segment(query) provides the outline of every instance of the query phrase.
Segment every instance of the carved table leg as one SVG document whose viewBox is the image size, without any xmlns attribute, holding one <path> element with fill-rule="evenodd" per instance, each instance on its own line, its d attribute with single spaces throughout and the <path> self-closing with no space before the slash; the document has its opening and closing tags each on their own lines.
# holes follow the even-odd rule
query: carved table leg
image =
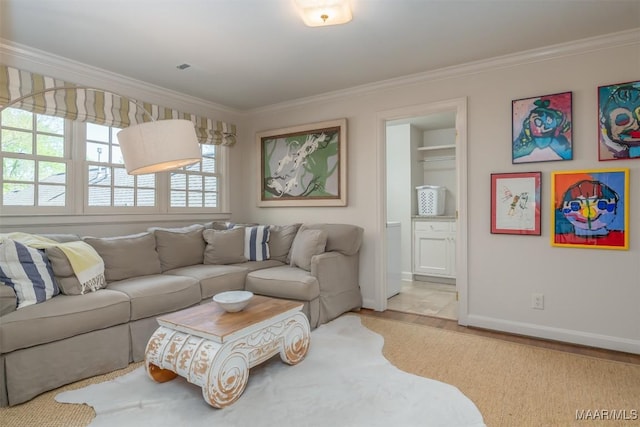
<svg viewBox="0 0 640 427">
<path fill-rule="evenodd" d="M 301 313 L 297 313 L 288 321 L 282 337 L 280 349 L 280 356 L 283 361 L 291 365 L 295 365 L 304 359 L 309 348 L 310 342 L 310 327 L 307 319 L 305 315 Z"/>
<path fill-rule="evenodd" d="M 246 348 L 242 348 L 245 342 L 234 342 L 223 346 L 213 359 L 208 369 L 206 377 L 206 382 L 202 387 L 202 393 L 205 400 L 212 406 L 219 408 L 225 407 L 236 401 L 242 394 L 248 382 L 249 370 L 249 366 L 246 353 Z"/>
</svg>

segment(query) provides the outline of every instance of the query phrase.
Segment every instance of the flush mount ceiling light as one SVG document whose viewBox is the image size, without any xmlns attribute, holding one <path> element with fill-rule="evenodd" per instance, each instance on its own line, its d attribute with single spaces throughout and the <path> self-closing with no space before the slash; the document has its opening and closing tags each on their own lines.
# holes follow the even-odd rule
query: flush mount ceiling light
<svg viewBox="0 0 640 427">
<path fill-rule="evenodd" d="M 343 24 L 352 20 L 352 15 L 349 3 L 349 0 L 295 0 L 295 3 L 299 10 L 305 24 L 312 27 L 321 26 L 325 26 Z"/>
</svg>

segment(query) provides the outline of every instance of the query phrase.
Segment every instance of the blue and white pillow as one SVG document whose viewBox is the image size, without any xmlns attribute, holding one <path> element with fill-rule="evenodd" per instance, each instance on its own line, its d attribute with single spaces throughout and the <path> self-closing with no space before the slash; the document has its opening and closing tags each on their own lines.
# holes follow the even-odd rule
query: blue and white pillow
<svg viewBox="0 0 640 427">
<path fill-rule="evenodd" d="M 263 225 L 259 226 L 255 226 L 245 227 L 245 232 L 244 255 L 249 261 L 261 261 L 270 259 L 270 255 L 268 243 L 270 233 L 268 225 Z"/>
<path fill-rule="evenodd" d="M 4 239 L 0 244 L 0 281 L 13 288 L 17 297 L 18 309 L 45 301 L 60 293 L 49 261 L 43 251 L 29 247 L 19 242 L 9 239 Z"/>
</svg>

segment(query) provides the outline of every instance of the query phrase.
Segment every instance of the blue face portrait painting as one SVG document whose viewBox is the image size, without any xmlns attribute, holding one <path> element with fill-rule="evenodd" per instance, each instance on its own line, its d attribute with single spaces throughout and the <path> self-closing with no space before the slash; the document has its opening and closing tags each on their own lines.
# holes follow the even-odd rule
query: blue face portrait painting
<svg viewBox="0 0 640 427">
<path fill-rule="evenodd" d="M 551 245 L 556 246 L 629 250 L 629 205 L 628 201 L 629 169 L 605 169 L 600 170 L 566 171 L 552 172 L 553 213 L 552 222 Z"/>
<path fill-rule="evenodd" d="M 571 93 L 565 93 L 537 99 L 531 104 L 531 108 L 526 117 L 522 118 L 520 131 L 513 141 L 513 163 L 559 160 L 572 160 L 572 145 L 570 140 L 571 128 L 570 114 L 571 108 Z M 518 109 L 517 113 L 524 113 Z M 516 111 L 514 107 L 514 116 Z"/>
<path fill-rule="evenodd" d="M 606 185 L 598 181 L 591 181 L 583 180 L 571 186 L 566 192 L 563 200 L 562 211 L 565 218 L 573 225 L 575 235 L 584 237 L 607 236 L 610 231 L 608 227 L 612 224 L 616 217 L 619 195 L 612 189 Z"/>
<path fill-rule="evenodd" d="M 600 121 L 600 160 L 640 158 L 640 81 L 625 84 L 599 87 Z"/>
</svg>

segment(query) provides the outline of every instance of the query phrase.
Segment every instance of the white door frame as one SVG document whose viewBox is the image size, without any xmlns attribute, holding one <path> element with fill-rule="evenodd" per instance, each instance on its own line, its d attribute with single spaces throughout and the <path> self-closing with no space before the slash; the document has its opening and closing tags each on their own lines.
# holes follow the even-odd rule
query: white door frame
<svg viewBox="0 0 640 427">
<path fill-rule="evenodd" d="M 456 112 L 456 161 L 457 209 L 456 246 L 456 285 L 459 299 L 458 304 L 458 324 L 467 325 L 468 307 L 467 233 L 468 228 L 467 217 L 467 97 L 453 99 L 431 103 L 411 106 L 379 112 L 376 119 L 377 129 L 376 156 L 377 160 L 377 183 L 378 192 L 376 200 L 377 234 L 381 238 L 376 246 L 376 267 L 374 297 L 375 310 L 382 311 L 386 310 L 387 304 L 387 281 L 386 200 L 386 181 L 387 177 L 386 164 L 386 123 L 389 121 L 452 111 Z"/>
</svg>

